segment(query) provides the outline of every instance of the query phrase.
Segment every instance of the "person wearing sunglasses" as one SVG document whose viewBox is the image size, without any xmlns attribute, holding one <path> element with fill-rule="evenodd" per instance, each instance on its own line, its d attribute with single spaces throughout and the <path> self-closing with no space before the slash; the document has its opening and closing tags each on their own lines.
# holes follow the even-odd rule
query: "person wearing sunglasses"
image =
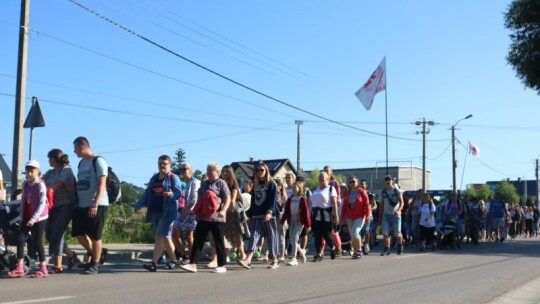
<svg viewBox="0 0 540 304">
<path fill-rule="evenodd" d="M 264 162 L 261 161 L 255 165 L 255 177 L 252 198 L 251 206 L 248 212 L 251 217 L 251 235 L 247 247 L 247 255 L 246 259 L 236 261 L 239 265 L 247 269 L 251 268 L 250 264 L 254 253 L 258 248 L 259 239 L 262 237 L 267 241 L 269 253 L 272 260 L 267 269 L 277 269 L 279 266 L 278 260 L 279 254 L 279 240 L 278 225 L 276 217 L 277 210 L 278 190 L 277 186 L 270 174 L 268 167 Z"/>
</svg>

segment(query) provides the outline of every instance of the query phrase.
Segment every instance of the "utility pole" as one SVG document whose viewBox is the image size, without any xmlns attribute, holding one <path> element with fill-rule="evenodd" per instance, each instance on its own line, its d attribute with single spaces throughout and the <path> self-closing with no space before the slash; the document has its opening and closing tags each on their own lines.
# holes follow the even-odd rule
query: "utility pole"
<svg viewBox="0 0 540 304">
<path fill-rule="evenodd" d="M 300 165 L 300 127 L 303 123 L 303 121 L 301 120 L 295 120 L 295 124 L 297 125 L 297 173 L 299 173 L 302 171 Z"/>
<path fill-rule="evenodd" d="M 30 4 L 30 0 L 21 0 L 21 10 L 19 35 L 18 58 L 17 67 L 16 90 L 14 126 L 13 148 L 12 171 L 11 181 L 12 181 L 11 189 L 14 190 L 22 187 L 22 180 L 20 180 L 18 172 L 22 169 L 23 163 L 23 150 L 24 132 L 23 128 L 24 118 L 24 111 L 26 87 L 27 55 L 28 39 L 29 10 Z"/>
<path fill-rule="evenodd" d="M 538 195 L 540 195 L 540 192 L 538 188 L 538 157 L 536 160 L 536 192 L 536 208 L 540 208 L 540 200 L 538 199 Z"/>
<path fill-rule="evenodd" d="M 452 189 L 455 193 L 456 191 L 456 170 L 458 165 L 455 156 L 455 150 L 456 152 L 455 145 L 456 140 L 455 137 L 455 132 L 457 124 L 461 121 L 470 118 L 474 115 L 470 114 L 466 116 L 466 117 L 459 120 L 451 127 L 452 143 L 452 176 L 453 178 Z"/>
<path fill-rule="evenodd" d="M 426 123 L 430 126 L 434 126 L 436 124 L 432 121 L 426 121 L 423 117 L 421 121 L 417 121 L 414 123 L 418 126 L 422 125 L 422 131 L 418 131 L 416 132 L 417 134 L 421 133 L 423 136 L 423 145 L 422 164 L 422 189 L 425 194 L 426 190 L 426 135 L 429 134 L 430 130 L 426 130 Z"/>
</svg>

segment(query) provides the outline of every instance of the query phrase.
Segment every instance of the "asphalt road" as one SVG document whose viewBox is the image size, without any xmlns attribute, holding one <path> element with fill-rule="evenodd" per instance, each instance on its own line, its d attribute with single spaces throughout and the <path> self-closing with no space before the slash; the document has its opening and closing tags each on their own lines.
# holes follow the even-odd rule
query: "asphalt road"
<svg viewBox="0 0 540 304">
<path fill-rule="evenodd" d="M 522 303 L 518 296 L 525 295 L 535 303 L 540 302 L 540 291 L 521 287 L 540 280 L 540 238 L 493 243 L 482 243 L 478 246 L 468 245 L 460 250 L 419 253 L 407 247 L 404 255 L 398 257 L 394 252 L 389 256 L 379 257 L 380 248 L 375 248 L 373 252 L 359 260 L 351 260 L 347 255 L 332 261 L 327 257 L 320 263 L 307 262 L 296 267 L 282 266 L 276 270 L 267 270 L 265 264 L 254 262 L 252 270 L 246 270 L 234 264 L 229 265 L 227 274 L 215 274 L 201 266 L 196 274 L 188 273 L 181 270 L 168 270 L 160 269 L 155 273 L 149 273 L 141 268 L 143 261 L 127 263 L 118 262 L 104 265 L 102 274 L 91 276 L 82 275 L 79 269 L 65 273 L 53 275 L 45 279 L 0 279 L 0 303 L 233 303 L 434 303 L 491 303 L 511 294 L 501 303 Z"/>
</svg>

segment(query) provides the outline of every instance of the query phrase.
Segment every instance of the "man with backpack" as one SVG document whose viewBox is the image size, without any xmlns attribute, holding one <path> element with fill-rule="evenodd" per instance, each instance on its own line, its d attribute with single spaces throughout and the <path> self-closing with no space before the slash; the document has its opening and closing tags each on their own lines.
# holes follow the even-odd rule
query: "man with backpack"
<svg viewBox="0 0 540 304">
<path fill-rule="evenodd" d="M 78 166 L 77 183 L 78 205 L 75 209 L 72 224 L 72 235 L 77 238 L 80 243 L 87 251 L 88 255 L 91 259 L 89 263 L 85 263 L 82 265 L 85 269 L 85 274 L 97 274 L 100 270 L 100 264 L 104 263 L 104 259 L 106 252 L 102 245 L 102 233 L 109 203 L 109 199 L 106 189 L 106 183 L 108 172 L 108 167 L 104 158 L 95 156 L 90 147 L 88 140 L 84 137 L 80 136 L 74 140 L 74 151 L 79 158 L 82 158 Z"/>
<path fill-rule="evenodd" d="M 403 253 L 403 238 L 401 232 L 401 211 L 404 204 L 402 195 L 398 186 L 393 184 L 393 180 L 392 176 L 388 175 L 385 178 L 386 187 L 382 191 L 381 209 L 379 213 L 379 223 L 382 223 L 381 232 L 383 234 L 384 244 L 384 249 L 380 256 L 390 255 L 390 229 L 392 229 L 398 245 L 397 254 L 400 255 Z"/>
</svg>

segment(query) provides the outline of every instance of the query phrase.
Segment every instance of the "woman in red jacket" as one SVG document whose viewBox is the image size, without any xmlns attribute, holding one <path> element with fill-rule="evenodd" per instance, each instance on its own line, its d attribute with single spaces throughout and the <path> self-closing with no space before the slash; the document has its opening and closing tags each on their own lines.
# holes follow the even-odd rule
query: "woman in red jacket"
<svg viewBox="0 0 540 304">
<path fill-rule="evenodd" d="M 349 191 L 348 189 L 343 198 L 341 217 L 342 221 L 346 220 L 352 240 L 352 245 L 354 252 L 351 259 L 359 259 L 362 255 L 361 246 L 362 248 L 360 232 L 365 223 L 369 222 L 370 208 L 368 195 L 366 191 L 359 187 L 358 177 L 352 176 L 348 178 Z"/>
</svg>

